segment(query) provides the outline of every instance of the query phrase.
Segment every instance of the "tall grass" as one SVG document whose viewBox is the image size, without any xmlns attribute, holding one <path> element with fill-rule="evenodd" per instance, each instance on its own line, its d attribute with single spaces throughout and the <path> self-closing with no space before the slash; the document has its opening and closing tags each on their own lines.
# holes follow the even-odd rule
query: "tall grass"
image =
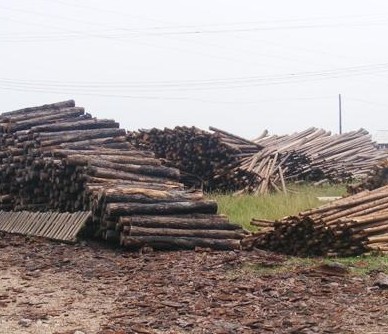
<svg viewBox="0 0 388 334">
<path fill-rule="evenodd" d="M 323 196 L 343 196 L 346 192 L 345 186 L 341 185 L 326 185 L 320 186 L 294 185 L 290 187 L 291 191 L 287 194 L 279 193 L 258 196 L 252 195 L 240 195 L 208 194 L 208 197 L 217 201 L 219 209 L 219 213 L 227 215 L 231 222 L 239 224 L 245 228 L 251 230 L 255 229 L 249 224 L 252 218 L 278 219 L 290 215 L 294 215 L 301 211 L 324 204 L 316 198 Z"/>
</svg>

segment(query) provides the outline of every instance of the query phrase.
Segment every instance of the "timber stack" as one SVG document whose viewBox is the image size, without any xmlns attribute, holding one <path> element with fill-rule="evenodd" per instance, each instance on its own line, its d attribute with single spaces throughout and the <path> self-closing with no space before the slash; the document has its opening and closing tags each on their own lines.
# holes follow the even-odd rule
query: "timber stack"
<svg viewBox="0 0 388 334">
<path fill-rule="evenodd" d="M 339 135 L 333 135 L 327 131 L 313 127 L 301 132 L 290 135 L 280 136 L 269 136 L 267 131 L 252 141 L 237 136 L 210 126 L 211 133 L 195 128 L 177 127 L 173 129 L 160 130 L 156 129 L 146 130 L 131 133 L 129 137 L 134 145 L 141 148 L 146 148 L 155 152 L 157 156 L 165 160 L 167 165 L 174 166 L 185 172 L 182 182 L 188 185 L 197 187 L 202 186 L 205 191 L 224 191 L 242 193 L 264 194 L 272 191 L 287 192 L 286 182 L 313 181 L 316 185 L 326 182 L 336 183 L 350 181 L 354 179 L 362 179 L 377 162 L 386 157 L 386 152 L 377 149 L 367 131 L 363 129 Z"/>
<path fill-rule="evenodd" d="M 349 194 L 355 194 L 364 190 L 371 190 L 376 189 L 383 186 L 388 185 L 388 159 L 384 159 L 372 168 L 365 179 L 361 182 L 357 184 L 353 184 L 346 187 Z"/>
<path fill-rule="evenodd" d="M 220 249 L 234 249 L 240 247 L 240 239 L 246 234 L 241 228 L 228 222 L 226 218 L 216 214 L 217 206 L 215 202 L 204 199 L 202 192 L 197 190 L 185 190 L 183 184 L 179 183 L 180 174 L 179 169 L 163 166 L 153 153 L 136 149 L 127 141 L 126 132 L 113 120 L 95 119 L 82 108 L 76 107 L 73 100 L 0 114 L 0 209 L 11 210 L 47 211 L 52 210 L 73 212 L 83 210 L 91 210 L 93 219 L 93 230 L 104 238 L 119 241 L 122 245 L 132 248 L 148 246 L 158 249 L 165 249 L 205 247 Z"/>
<path fill-rule="evenodd" d="M 352 256 L 364 253 L 375 252 L 388 254 L 388 185 L 371 191 L 365 190 L 355 195 L 343 198 L 313 209 L 302 212 L 295 216 L 286 217 L 277 221 L 273 221 L 262 219 L 253 219 L 251 224 L 260 228 L 258 232 L 246 238 L 243 243 L 245 248 L 259 248 L 299 256 Z"/>
<path fill-rule="evenodd" d="M 157 156 L 165 161 L 167 165 L 175 167 L 182 171 L 182 182 L 191 187 L 200 188 L 206 191 L 224 191 L 228 192 L 243 189 L 255 189 L 261 181 L 257 174 L 246 171 L 240 167 L 240 162 L 242 157 L 249 156 L 261 149 L 260 145 L 251 142 L 245 139 L 223 132 L 212 133 L 193 127 L 176 127 L 173 129 L 166 128 L 162 130 L 154 128 L 149 130 L 141 130 L 134 132 L 128 134 L 128 138 L 136 147 L 153 151 Z"/>
<path fill-rule="evenodd" d="M 362 179 L 369 173 L 370 169 L 382 159 L 386 158 L 386 153 L 378 150 L 369 133 L 363 129 L 342 134 L 332 135 L 330 132 L 312 127 L 304 131 L 290 135 L 280 136 L 261 136 L 253 141 L 265 147 L 263 151 L 251 158 L 260 161 L 271 153 L 286 156 L 292 154 L 299 156 L 298 167 L 292 166 L 288 158 L 284 158 L 283 168 L 286 180 L 307 180 L 321 183 L 325 181 L 336 183 L 350 181 L 354 179 Z"/>
</svg>

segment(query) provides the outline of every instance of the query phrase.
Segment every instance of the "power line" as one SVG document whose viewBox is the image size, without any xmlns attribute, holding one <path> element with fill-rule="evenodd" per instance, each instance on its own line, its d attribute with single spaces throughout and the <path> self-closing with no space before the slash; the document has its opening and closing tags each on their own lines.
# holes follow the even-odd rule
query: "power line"
<svg viewBox="0 0 388 334">
<path fill-rule="evenodd" d="M 229 78 L 210 79 L 200 80 L 190 80 L 134 82 L 65 82 L 50 80 L 18 80 L 7 78 L 0 78 L 0 83 L 9 87 L 18 87 L 47 88 L 54 87 L 64 89 L 74 89 L 86 91 L 117 90 L 130 90 L 139 92 L 160 91 L 189 90 L 230 89 L 282 84 L 337 78 L 373 74 L 388 70 L 388 63 L 375 64 L 349 67 L 320 71 L 300 72 L 268 76 L 253 76 Z"/>
<path fill-rule="evenodd" d="M 324 100 L 331 99 L 334 97 L 330 95 L 325 96 L 305 97 L 276 98 L 261 99 L 253 101 L 248 101 L 244 100 L 240 101 L 232 101 L 214 100 L 199 98 L 189 97 L 185 96 L 181 97 L 159 96 L 142 96 L 118 94 L 112 94 L 74 91 L 72 92 L 66 92 L 62 90 L 52 90 L 32 88 L 26 88 L 8 87 L 0 85 L 0 90 L 9 91 L 13 91 L 30 92 L 48 94 L 55 94 L 64 95 L 73 94 L 81 96 L 91 96 L 105 98 L 121 98 L 125 99 L 148 100 L 192 101 L 212 104 L 231 105 L 256 105 L 266 103 L 280 103 L 294 101 L 305 101 Z"/>
</svg>

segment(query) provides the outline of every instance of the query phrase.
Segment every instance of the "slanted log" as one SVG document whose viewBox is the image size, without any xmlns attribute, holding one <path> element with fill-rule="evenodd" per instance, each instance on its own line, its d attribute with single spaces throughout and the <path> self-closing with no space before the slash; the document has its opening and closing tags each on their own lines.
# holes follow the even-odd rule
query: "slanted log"
<svg viewBox="0 0 388 334">
<path fill-rule="evenodd" d="M 204 198 L 203 193 L 198 191 L 192 192 L 168 190 L 160 190 L 141 188 L 118 188 L 116 187 L 112 189 L 106 189 L 101 195 L 106 203 L 123 202 L 151 203 L 162 202 L 172 202 L 195 201 L 201 200 Z"/>
<path fill-rule="evenodd" d="M 62 109 L 50 115 L 26 120 L 15 123 L 14 124 L 10 123 L 8 131 L 10 132 L 14 132 L 22 130 L 29 129 L 34 126 L 50 123 L 53 123 L 59 120 L 66 119 L 79 116 L 84 114 L 84 108 L 74 107 L 75 108 Z"/>
<path fill-rule="evenodd" d="M 68 101 L 64 101 L 50 104 L 46 104 L 41 106 L 31 107 L 21 109 L 13 111 L 5 112 L 2 113 L 2 116 L 6 117 L 10 116 L 14 116 L 22 114 L 34 113 L 38 111 L 52 109 L 56 110 L 66 108 L 70 108 L 75 107 L 75 101 L 73 100 L 66 100 Z"/>
<path fill-rule="evenodd" d="M 77 155 L 72 155 L 66 159 L 69 164 L 82 165 L 88 165 L 90 166 L 106 168 L 123 172 L 128 172 L 132 173 L 149 175 L 153 176 L 164 177 L 178 180 L 180 176 L 179 169 L 162 166 L 152 166 L 129 164 L 122 164 L 109 161 L 87 156 Z"/>
</svg>

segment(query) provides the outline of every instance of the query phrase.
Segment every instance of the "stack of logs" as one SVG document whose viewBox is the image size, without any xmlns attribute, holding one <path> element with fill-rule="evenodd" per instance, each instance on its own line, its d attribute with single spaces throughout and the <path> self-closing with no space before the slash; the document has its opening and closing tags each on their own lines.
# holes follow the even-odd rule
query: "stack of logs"
<svg viewBox="0 0 388 334">
<path fill-rule="evenodd" d="M 285 159 L 288 166 L 282 167 L 286 174 L 286 179 L 295 180 L 303 180 L 340 182 L 363 178 L 378 161 L 386 157 L 386 153 L 378 150 L 367 131 L 363 129 L 342 134 L 331 135 L 331 133 L 321 129 L 314 128 L 310 128 L 304 131 L 290 135 L 282 136 L 271 136 L 259 137 L 253 141 L 265 147 L 263 151 L 258 153 L 253 159 L 261 160 L 270 153 L 274 154 L 277 153 L 283 156 L 292 153 L 297 154 L 303 160 L 302 165 L 296 168 L 290 168 L 290 163 Z"/>
<path fill-rule="evenodd" d="M 316 208 L 302 212 L 295 216 L 286 217 L 278 221 L 271 221 L 263 219 L 253 219 L 251 224 L 260 227 L 260 231 L 244 240 L 244 247 L 249 248 L 254 247 L 299 256 L 350 256 L 357 255 L 367 252 L 380 252 L 388 254 L 388 185 L 372 191 L 366 190 L 355 195 L 343 198 Z"/>
<path fill-rule="evenodd" d="M 312 181 L 318 184 L 325 182 L 343 182 L 364 177 L 375 164 L 386 156 L 385 152 L 377 150 L 367 131 L 362 129 L 340 135 L 334 135 L 322 129 L 310 128 L 304 131 L 287 136 L 268 136 L 267 132 L 254 140 L 250 141 L 210 126 L 212 133 L 193 128 L 177 127 L 173 129 L 157 130 L 159 129 L 145 130 L 130 134 L 130 139 L 136 146 L 153 150 L 158 157 L 165 159 L 169 165 L 176 167 L 185 172 L 186 178 L 181 179 L 184 183 L 193 186 L 202 185 L 205 191 L 229 191 L 241 193 L 246 192 L 258 194 L 264 194 L 272 190 L 286 192 L 286 181 Z"/>
<path fill-rule="evenodd" d="M 213 134 L 194 127 L 177 127 L 173 129 L 167 129 L 161 130 L 154 128 L 150 130 L 142 130 L 128 134 L 129 139 L 137 148 L 152 150 L 160 158 L 165 159 L 167 164 L 175 167 L 182 171 L 182 182 L 191 187 L 200 188 L 206 191 L 236 191 L 242 189 L 255 189 L 261 181 L 255 173 L 248 172 L 240 167 L 240 162 L 243 157 L 250 156 L 260 150 L 261 146 L 239 137 L 220 131 Z"/>
<path fill-rule="evenodd" d="M 3 113 L 0 118 L 0 209 L 40 211 L 54 210 L 74 212 L 80 210 L 92 210 L 94 231 L 106 239 L 118 240 L 123 245 L 133 248 L 148 246 L 161 249 L 208 247 L 219 249 L 234 249 L 240 247 L 240 240 L 246 233 L 239 227 L 229 223 L 225 217 L 216 214 L 218 205 L 213 201 L 205 200 L 202 192 L 185 190 L 179 181 L 180 175 L 179 170 L 161 165 L 161 160 L 154 158 L 154 153 L 137 150 L 127 141 L 126 132 L 113 120 L 97 119 L 86 113 L 71 100 L 58 103 Z"/>
<path fill-rule="evenodd" d="M 352 184 L 347 186 L 348 194 L 355 194 L 361 191 L 366 190 L 371 190 L 376 189 L 383 186 L 388 185 L 388 159 L 385 159 L 372 168 L 365 179 L 361 182 L 357 184 Z"/>
</svg>

